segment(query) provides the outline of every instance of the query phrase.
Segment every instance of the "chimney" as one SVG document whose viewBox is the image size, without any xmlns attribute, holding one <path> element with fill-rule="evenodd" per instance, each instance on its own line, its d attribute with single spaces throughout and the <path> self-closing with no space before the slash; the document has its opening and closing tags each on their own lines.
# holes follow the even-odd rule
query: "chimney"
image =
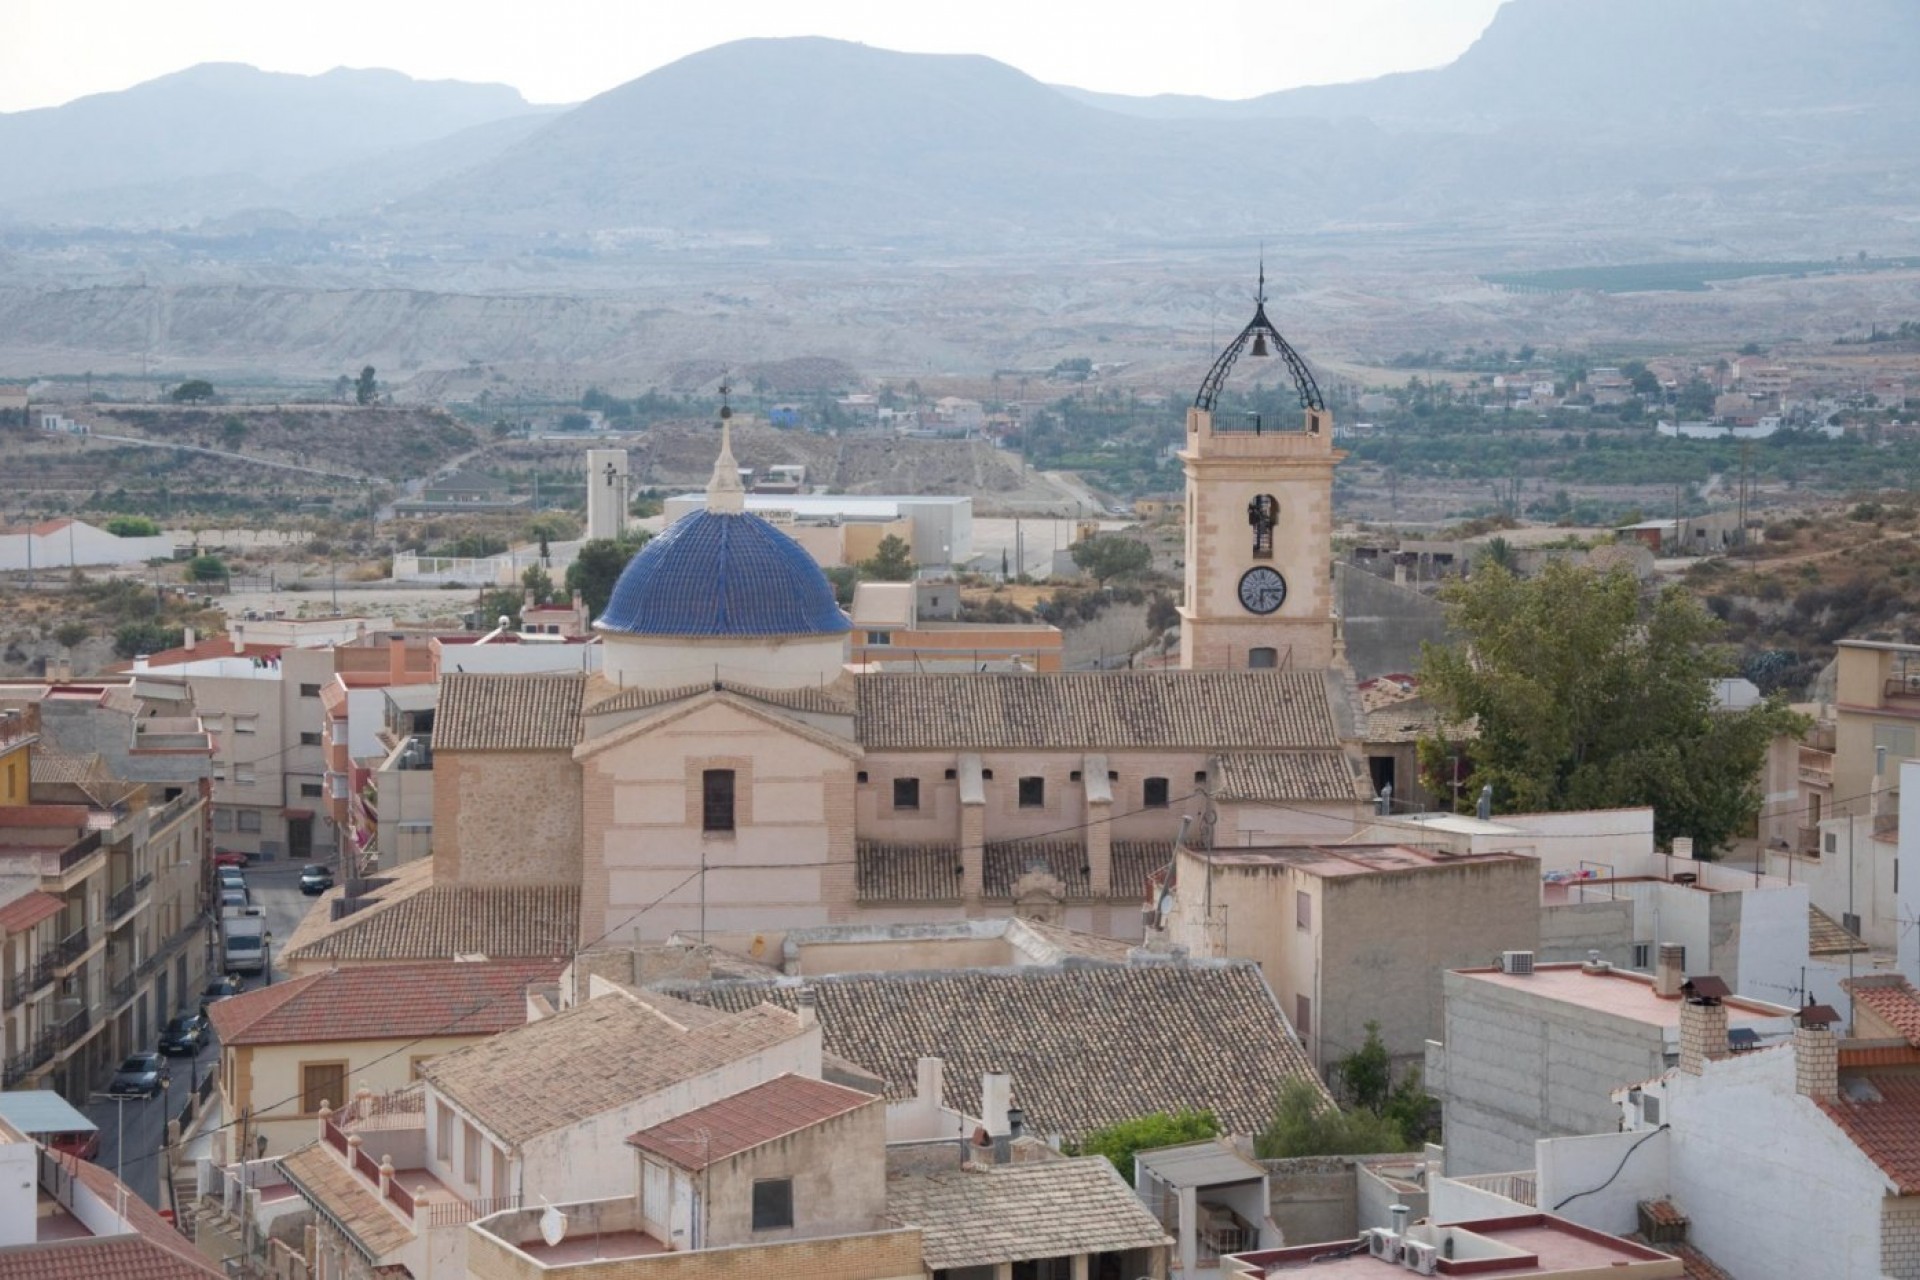
<svg viewBox="0 0 1920 1280">
<path fill-rule="evenodd" d="M 1693 837 L 1676 836 L 1672 842 L 1672 856 L 1679 859 L 1694 860 L 1695 856 Z"/>
<path fill-rule="evenodd" d="M 182 647 L 188 652 L 196 651 L 197 635 L 195 628 L 187 625 L 183 630 L 183 642 Z"/>
<path fill-rule="evenodd" d="M 796 1013 L 803 1028 L 811 1029 L 817 1026 L 817 1012 L 815 991 L 810 987 L 802 987 L 796 993 Z"/>
<path fill-rule="evenodd" d="M 1834 1101 L 1838 1095 L 1838 1038 L 1831 1026 L 1840 1018 L 1836 1010 L 1824 1005 L 1808 1005 L 1797 1015 L 1794 1045 L 1796 1091 L 1815 1101 Z"/>
<path fill-rule="evenodd" d="M 1673 943 L 1663 943 L 1659 945 L 1654 976 L 1654 993 L 1661 998 L 1676 999 L 1680 996 L 1683 977 L 1685 946 Z"/>
<path fill-rule="evenodd" d="M 404 635 L 397 633 L 389 633 L 388 640 L 389 684 L 396 685 L 404 682 L 406 664 Z"/>
<path fill-rule="evenodd" d="M 49 683 L 60 684 L 70 683 L 73 677 L 72 663 L 70 658 L 63 657 L 58 659 L 49 659 L 47 667 L 47 676 Z"/>
<path fill-rule="evenodd" d="M 1009 1113 L 1011 1106 L 1011 1079 L 1008 1073 L 996 1069 L 983 1073 L 981 1091 L 981 1117 L 985 1131 L 991 1140 L 994 1164 L 1005 1164 L 1010 1153 L 1010 1136 Z"/>
<path fill-rule="evenodd" d="M 237 622 L 230 624 L 230 634 L 235 654 L 240 655 L 245 653 L 246 649 L 244 630 L 244 624 Z"/>
<path fill-rule="evenodd" d="M 1682 984 L 1683 1001 L 1680 1011 L 1679 1069 L 1690 1074 L 1702 1075 L 1706 1062 L 1728 1057 L 1727 1014 L 1721 998 L 1728 993 L 1724 983 L 1715 976 L 1703 975 Z"/>
<path fill-rule="evenodd" d="M 944 1093 L 944 1060 L 938 1057 L 920 1057 L 916 1065 L 916 1100 L 928 1105 L 937 1107 L 943 1105 Z"/>
</svg>

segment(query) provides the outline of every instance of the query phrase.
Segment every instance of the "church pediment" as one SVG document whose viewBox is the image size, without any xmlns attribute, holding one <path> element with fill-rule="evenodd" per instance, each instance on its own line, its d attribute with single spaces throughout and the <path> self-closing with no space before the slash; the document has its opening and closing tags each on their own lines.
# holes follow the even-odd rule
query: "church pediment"
<svg viewBox="0 0 1920 1280">
<path fill-rule="evenodd" d="M 676 702 L 623 714 L 620 723 L 581 742 L 573 751 L 574 759 L 583 763 L 600 753 L 634 741 L 668 733 L 679 735 L 777 734 L 792 737 L 850 759 L 861 759 L 865 753 L 858 744 L 728 690 L 708 688 Z"/>
</svg>

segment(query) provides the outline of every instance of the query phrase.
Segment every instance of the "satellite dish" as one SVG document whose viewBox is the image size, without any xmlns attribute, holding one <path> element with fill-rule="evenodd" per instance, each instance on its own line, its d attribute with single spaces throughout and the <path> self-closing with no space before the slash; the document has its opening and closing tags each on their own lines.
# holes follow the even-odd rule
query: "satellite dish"
<svg viewBox="0 0 1920 1280">
<path fill-rule="evenodd" d="M 568 1217 L 550 1203 L 541 1214 L 540 1228 L 543 1239 L 549 1247 L 557 1247 L 565 1237 L 568 1225 Z"/>
<path fill-rule="evenodd" d="M 1173 911 L 1175 903 L 1174 896 L 1171 890 L 1163 890 L 1159 898 L 1157 906 L 1157 914 L 1162 928 Z"/>
</svg>

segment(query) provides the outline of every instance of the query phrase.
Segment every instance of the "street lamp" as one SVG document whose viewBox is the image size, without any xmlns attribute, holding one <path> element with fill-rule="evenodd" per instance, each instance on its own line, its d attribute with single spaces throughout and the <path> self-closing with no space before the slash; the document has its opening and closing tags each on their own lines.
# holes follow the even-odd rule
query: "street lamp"
<svg viewBox="0 0 1920 1280">
<path fill-rule="evenodd" d="M 116 1146 L 114 1171 L 116 1180 L 120 1180 L 124 1153 L 124 1104 L 127 1099 L 125 1095 L 95 1091 L 90 1093 L 90 1099 L 95 1101 L 110 1100 L 116 1104 Z"/>
</svg>

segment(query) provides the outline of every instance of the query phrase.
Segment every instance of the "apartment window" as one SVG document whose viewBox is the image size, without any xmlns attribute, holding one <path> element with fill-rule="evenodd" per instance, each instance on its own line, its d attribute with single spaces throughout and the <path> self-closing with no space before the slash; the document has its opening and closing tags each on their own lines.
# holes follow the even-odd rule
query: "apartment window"
<svg viewBox="0 0 1920 1280">
<path fill-rule="evenodd" d="M 316 698 L 320 696 L 320 686 L 315 683 L 300 683 L 299 688 L 299 696 L 306 698 Z"/>
<path fill-rule="evenodd" d="M 331 737 L 333 745 L 345 745 L 348 741 L 348 723 L 343 720 L 336 720 L 331 723 Z"/>
<path fill-rule="evenodd" d="M 1045 803 L 1045 787 L 1044 778 L 1036 776 L 1029 776 L 1018 779 L 1018 805 L 1022 808 L 1042 808 Z"/>
<path fill-rule="evenodd" d="M 1164 777 L 1150 777 L 1144 780 L 1143 789 L 1143 805 L 1149 808 L 1160 808 L 1169 806 L 1170 794 L 1169 780 Z"/>
<path fill-rule="evenodd" d="M 920 806 L 919 778 L 895 778 L 893 782 L 893 807 L 897 810 L 918 810 Z"/>
<path fill-rule="evenodd" d="M 1312 1035 L 1312 1002 L 1309 996 L 1302 994 L 1296 996 L 1296 1011 L 1295 1024 L 1297 1033 L 1303 1037 Z"/>
<path fill-rule="evenodd" d="M 1273 669 L 1277 667 L 1277 650 L 1273 647 L 1262 646 L 1250 648 L 1248 656 L 1248 665 L 1250 669 Z"/>
<path fill-rule="evenodd" d="M 869 630 L 866 634 L 866 643 L 871 646 L 891 646 L 891 633 L 887 631 L 879 631 Z"/>
<path fill-rule="evenodd" d="M 1633 944 L 1633 957 L 1632 968 L 1644 971 L 1650 969 L 1652 958 L 1652 943 L 1641 942 Z"/>
<path fill-rule="evenodd" d="M 318 1112 L 323 1102 L 335 1110 L 345 1103 L 345 1082 L 347 1063 L 343 1062 L 301 1063 L 301 1099 L 303 1112 L 310 1115 Z"/>
<path fill-rule="evenodd" d="M 262 829 L 262 815 L 256 810 L 241 810 L 236 813 L 236 830 L 242 833 L 259 833 Z"/>
<path fill-rule="evenodd" d="M 218 833 L 230 833 L 233 829 L 233 815 L 231 811 L 223 808 L 214 810 L 213 817 L 213 830 Z"/>
<path fill-rule="evenodd" d="M 233 722 L 233 732 L 237 735 L 247 735 L 258 734 L 258 716 L 240 716 L 236 715 Z"/>
<path fill-rule="evenodd" d="M 1296 890 L 1296 928 L 1303 930 L 1310 929 L 1312 924 L 1312 898 L 1305 890 Z"/>
<path fill-rule="evenodd" d="M 322 734 L 317 731 L 308 732 L 304 731 L 299 734 L 299 741 L 301 746 L 322 746 Z"/>
<path fill-rule="evenodd" d="M 304 798 L 321 798 L 323 794 L 323 786 L 318 783 L 303 783 L 300 786 L 299 794 Z"/>
<path fill-rule="evenodd" d="M 346 799 L 348 792 L 348 779 L 346 773 L 336 772 L 331 772 L 327 775 L 331 793 L 331 797 L 335 799 Z"/>
<path fill-rule="evenodd" d="M 233 780 L 237 786 L 250 786 L 255 785 L 257 778 L 256 772 L 251 766 L 237 765 L 234 767 Z"/>
<path fill-rule="evenodd" d="M 755 1181 L 753 1185 L 752 1214 L 752 1229 L 756 1231 L 790 1229 L 793 1225 L 792 1179 L 766 1179 Z"/>
<path fill-rule="evenodd" d="M 702 772 L 702 815 L 703 831 L 711 833 L 730 832 L 735 831 L 735 771 L 730 769 L 710 769 Z"/>
</svg>

